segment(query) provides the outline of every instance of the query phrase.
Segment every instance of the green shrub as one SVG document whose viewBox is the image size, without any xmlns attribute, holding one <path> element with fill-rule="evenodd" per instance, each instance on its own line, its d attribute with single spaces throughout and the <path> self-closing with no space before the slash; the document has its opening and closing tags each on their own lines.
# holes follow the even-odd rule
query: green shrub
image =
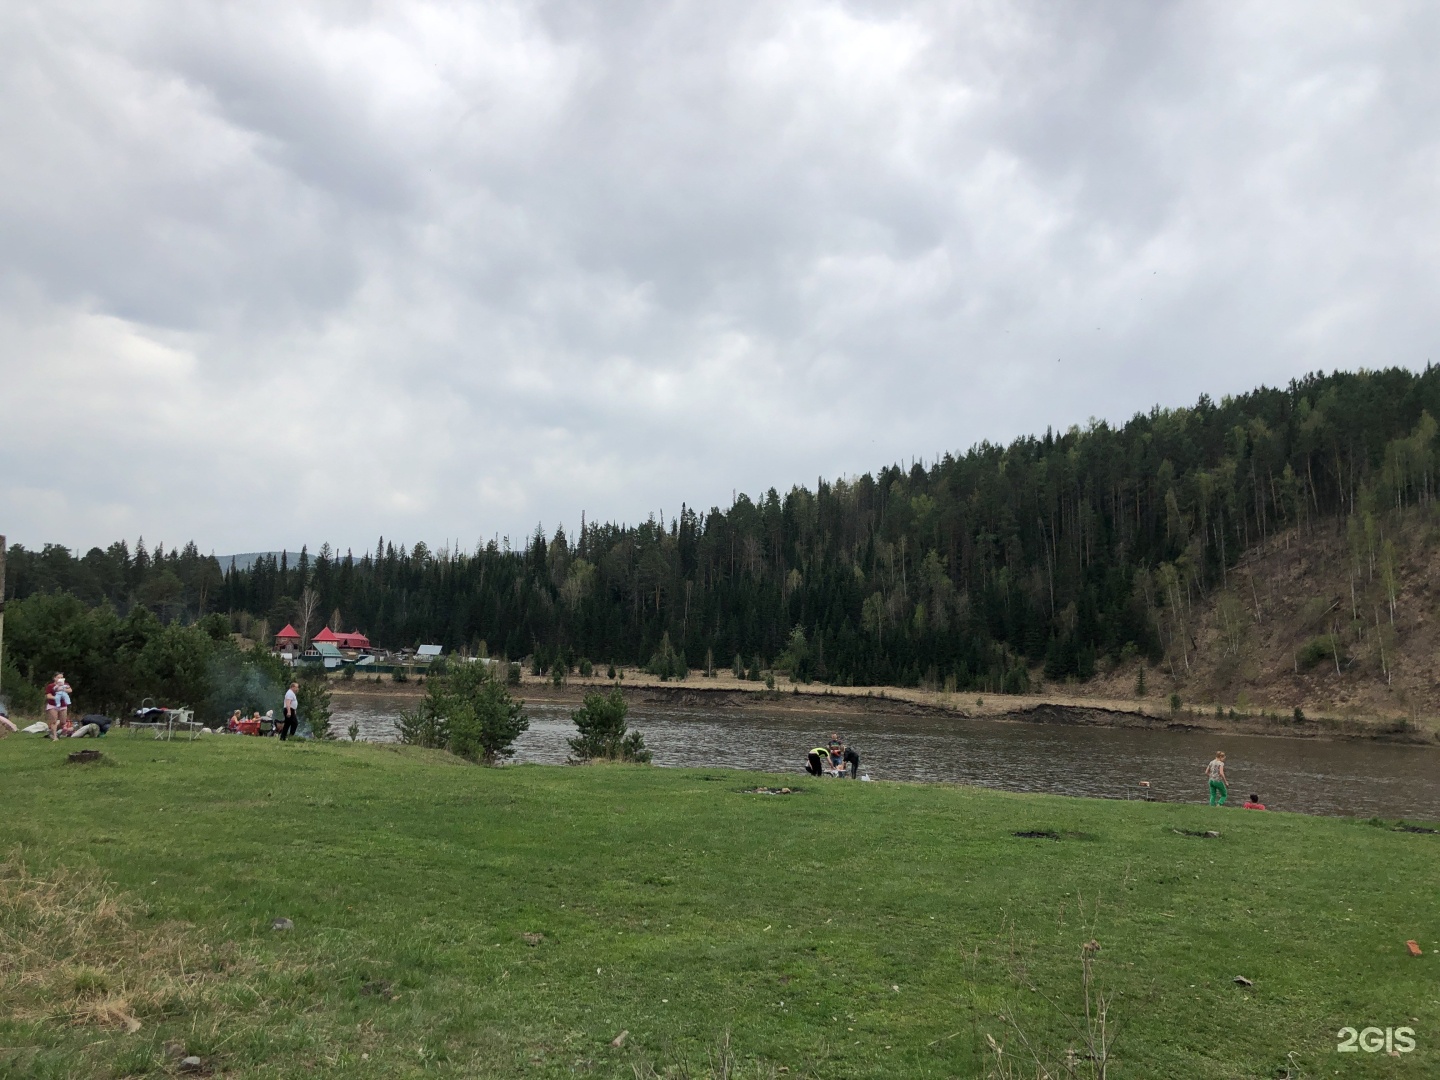
<svg viewBox="0 0 1440 1080">
<path fill-rule="evenodd" d="M 643 736 L 638 732 L 627 732 L 626 718 L 628 707 L 622 692 L 617 688 L 606 694 L 592 693 L 586 695 L 581 708 L 571 714 L 579 733 L 577 737 L 569 740 L 570 747 L 578 760 L 586 761 L 599 759 L 644 763 L 651 762 L 651 753 L 644 748 Z"/>
<path fill-rule="evenodd" d="M 507 685 L 517 687 L 521 685 L 522 679 L 522 665 L 517 662 L 508 663 L 507 678 Z"/>
<path fill-rule="evenodd" d="M 593 663 L 587 658 L 582 658 L 579 663 L 579 673 L 582 678 L 590 678 L 593 673 Z"/>
<path fill-rule="evenodd" d="M 1170 713 L 1172 717 L 1177 716 L 1182 706 L 1182 699 L 1178 693 L 1171 693 L 1169 700 Z"/>
<path fill-rule="evenodd" d="M 402 709 L 395 724 L 396 735 L 401 743 L 434 749 L 444 749 L 446 745 L 446 734 L 443 726 L 439 719 L 427 706 L 427 702 L 423 701 L 413 709 Z"/>
<path fill-rule="evenodd" d="M 1311 638 L 1298 651 L 1296 655 L 1297 664 L 1302 671 L 1309 671 L 1321 663 L 1335 661 L 1337 651 L 1332 637 L 1327 635 Z M 1339 661 L 1343 666 L 1346 659 L 1344 652 L 1340 650 Z"/>
<path fill-rule="evenodd" d="M 300 685 L 297 693 L 299 709 L 299 719 L 309 725 L 312 735 L 317 739 L 330 739 L 331 693 L 322 668 L 301 672 L 299 679 Z"/>
<path fill-rule="evenodd" d="M 44 695 L 42 690 L 25 681 L 15 666 L 6 658 L 0 674 L 0 698 L 7 702 L 14 715 L 26 714 L 40 712 L 44 703 Z"/>
<path fill-rule="evenodd" d="M 673 648 L 667 631 L 663 633 L 659 646 L 644 670 L 666 682 L 670 678 L 684 679 L 689 670 L 684 655 Z"/>
<path fill-rule="evenodd" d="M 514 753 L 513 741 L 530 726 L 523 712 L 523 702 L 514 701 L 487 664 L 465 664 L 429 681 L 425 698 L 415 710 L 403 712 L 396 726 L 402 742 L 443 749 L 469 760 L 491 764 Z"/>
<path fill-rule="evenodd" d="M 811 681 L 812 662 L 810 645 L 802 627 L 797 625 L 790 633 L 785 648 L 775 662 L 775 666 L 789 675 L 792 681 L 807 683 Z"/>
<path fill-rule="evenodd" d="M 393 682 L 398 683 L 404 683 L 408 682 L 408 676 L 406 672 L 403 668 L 397 666 L 393 671 L 391 675 Z"/>
<path fill-rule="evenodd" d="M 616 668 L 613 662 L 608 664 L 607 671 L 607 678 L 614 680 L 617 676 Z"/>
</svg>

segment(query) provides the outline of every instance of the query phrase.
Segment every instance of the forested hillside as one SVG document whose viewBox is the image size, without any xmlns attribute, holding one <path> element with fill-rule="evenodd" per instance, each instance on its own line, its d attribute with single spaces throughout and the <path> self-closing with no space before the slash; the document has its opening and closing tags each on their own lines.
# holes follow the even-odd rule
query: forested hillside
<svg viewBox="0 0 1440 1080">
<path fill-rule="evenodd" d="M 1376 573 L 1384 574 L 1386 532 L 1397 513 L 1434 499 L 1440 368 L 1312 375 L 1288 386 L 1136 416 L 1118 429 L 1103 422 L 998 446 L 985 443 L 937 462 L 737 499 L 732 506 L 631 525 L 590 522 L 570 533 L 541 529 L 516 546 L 490 544 L 473 552 L 435 551 L 382 538 L 362 555 L 321 547 L 233 571 L 187 545 L 179 550 L 118 543 L 76 559 L 62 548 L 11 548 L 6 587 L 14 598 L 61 590 L 124 613 L 142 604 L 166 620 L 194 621 L 207 613 L 229 614 L 235 628 L 260 638 L 308 612 L 310 633 L 331 620 L 389 647 L 427 642 L 512 656 L 646 663 L 669 642 L 693 666 L 743 663 L 785 668 L 801 678 L 846 683 L 952 684 L 961 689 L 1021 691 L 1041 672 L 1046 680 L 1089 679 L 1105 661 L 1141 656 L 1183 674 L 1200 648 L 1201 617 L 1230 592 L 1236 560 L 1280 534 L 1309 535 L 1322 528 L 1357 537 Z M 27 643 L 14 640 L 14 655 L 23 673 Z"/>
</svg>

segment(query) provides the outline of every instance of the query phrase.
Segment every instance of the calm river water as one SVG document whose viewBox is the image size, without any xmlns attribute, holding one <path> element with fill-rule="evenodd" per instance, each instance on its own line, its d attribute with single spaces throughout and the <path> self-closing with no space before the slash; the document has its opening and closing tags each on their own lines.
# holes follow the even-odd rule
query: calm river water
<svg viewBox="0 0 1440 1080">
<path fill-rule="evenodd" d="M 870 714 L 846 716 L 837 722 L 842 737 L 860 752 L 863 768 L 873 779 L 965 783 L 1007 790 L 1110 798 L 1140 798 L 1142 780 L 1149 780 L 1152 795 L 1161 801 L 1196 802 L 1208 797 L 1202 770 L 1218 747 L 1226 750 L 1232 800 L 1238 804 L 1253 790 L 1272 809 L 1324 814 L 1440 820 L 1440 749 L 1361 741 L 1331 741 L 1077 727 L 931 716 Z M 809 717 L 634 703 L 628 717 L 631 727 L 642 731 L 658 766 L 732 767 L 801 774 L 806 750 L 827 740 L 832 729 Z M 564 763 L 573 731 L 568 707 L 535 703 L 526 707 L 532 724 L 516 743 L 518 763 Z M 342 737 L 353 720 L 364 740 L 391 741 L 398 712 L 417 699 L 376 695 L 337 698 L 331 727 Z"/>
</svg>

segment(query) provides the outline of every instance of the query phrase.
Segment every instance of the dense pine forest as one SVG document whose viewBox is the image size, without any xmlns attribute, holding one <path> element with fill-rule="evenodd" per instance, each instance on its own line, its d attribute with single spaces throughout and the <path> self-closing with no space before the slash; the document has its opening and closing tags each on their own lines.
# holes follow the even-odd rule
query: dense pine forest
<svg viewBox="0 0 1440 1080">
<path fill-rule="evenodd" d="M 1188 657 L 1189 612 L 1198 598 L 1225 584 L 1228 568 L 1254 544 L 1288 528 L 1331 528 L 1434 498 L 1440 368 L 1308 375 L 1286 387 L 1138 415 L 1119 428 L 1100 422 L 998 446 L 985 443 L 939 461 L 736 499 L 733 505 L 630 525 L 593 523 L 464 552 L 380 539 L 361 555 L 323 545 L 237 569 L 200 554 L 194 542 L 177 549 L 119 542 L 77 558 L 61 547 L 9 550 L 6 589 L 12 599 L 6 668 L 33 680 L 46 666 L 45 620 L 24 615 L 29 598 L 70 593 L 68 603 L 111 610 L 116 627 L 140 608 L 163 623 L 191 624 L 218 613 L 236 631 L 264 641 L 287 621 L 312 634 L 324 623 L 366 631 L 378 646 L 399 647 L 425 642 L 531 660 L 541 669 L 580 660 L 636 664 L 779 668 L 799 679 L 851 684 L 922 684 L 1005 692 L 1024 691 L 1038 672 L 1048 680 L 1087 679 L 1102 659 L 1141 655 L 1179 665 Z"/>
</svg>

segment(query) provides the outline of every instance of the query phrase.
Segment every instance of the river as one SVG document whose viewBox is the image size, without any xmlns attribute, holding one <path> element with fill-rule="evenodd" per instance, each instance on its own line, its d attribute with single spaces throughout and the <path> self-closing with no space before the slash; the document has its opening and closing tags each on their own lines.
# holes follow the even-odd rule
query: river
<svg viewBox="0 0 1440 1080">
<path fill-rule="evenodd" d="M 1272 809 L 1316 814 L 1440 820 L 1440 748 L 1355 740 L 1297 739 L 1023 723 L 953 717 L 870 713 L 845 716 L 838 731 L 861 755 L 863 772 L 878 780 L 966 783 L 1011 791 L 1135 799 L 1147 793 L 1159 801 L 1194 802 L 1207 798 L 1203 769 L 1216 749 L 1226 749 L 1232 799 L 1237 805 L 1253 791 Z M 801 774 L 806 749 L 826 741 L 831 731 L 807 716 L 632 703 L 628 722 L 643 733 L 656 765 L 736 768 Z M 574 728 L 566 706 L 532 702 L 526 709 L 531 726 L 516 743 L 515 763 L 564 763 Z M 336 697 L 331 729 L 342 739 L 352 720 L 365 740 L 393 741 L 397 712 L 418 703 L 414 697 L 378 695 Z"/>
</svg>

